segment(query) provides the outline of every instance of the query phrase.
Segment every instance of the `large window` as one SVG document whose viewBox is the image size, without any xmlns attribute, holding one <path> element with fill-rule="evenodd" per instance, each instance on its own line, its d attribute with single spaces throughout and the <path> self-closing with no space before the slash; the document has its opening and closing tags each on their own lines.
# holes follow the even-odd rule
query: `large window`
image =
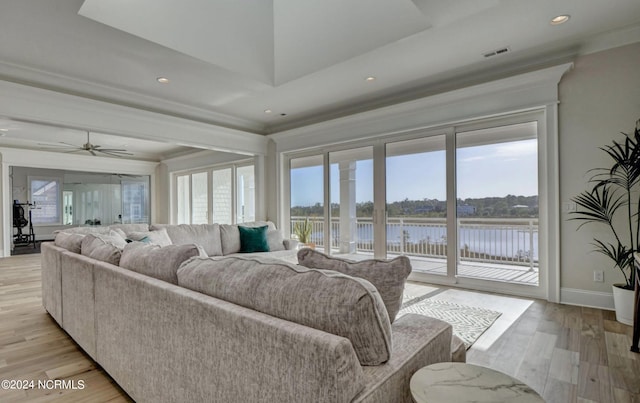
<svg viewBox="0 0 640 403">
<path fill-rule="evenodd" d="M 538 171 L 541 167 L 540 142 L 544 140 L 540 113 L 532 112 L 500 118 L 483 120 L 406 135 L 373 140 L 351 146 L 336 146 L 289 156 L 290 226 L 293 235 L 302 222 L 311 221 L 311 242 L 327 253 L 345 255 L 353 260 L 364 257 L 391 258 L 403 254 L 411 259 L 413 272 L 426 281 L 456 283 L 533 295 L 537 293 L 541 278 L 539 224 L 539 189 L 545 189 Z"/>
<path fill-rule="evenodd" d="M 255 177 L 253 164 L 235 164 L 230 166 L 217 167 L 202 171 L 185 172 L 174 175 L 174 190 L 175 188 L 173 219 L 177 224 L 194 224 L 213 223 L 228 224 L 255 221 Z"/>
<path fill-rule="evenodd" d="M 31 211 L 31 220 L 34 225 L 58 225 L 62 224 L 62 195 L 61 178 L 32 177 L 28 177 L 29 187 L 29 200 L 33 205 Z"/>
</svg>

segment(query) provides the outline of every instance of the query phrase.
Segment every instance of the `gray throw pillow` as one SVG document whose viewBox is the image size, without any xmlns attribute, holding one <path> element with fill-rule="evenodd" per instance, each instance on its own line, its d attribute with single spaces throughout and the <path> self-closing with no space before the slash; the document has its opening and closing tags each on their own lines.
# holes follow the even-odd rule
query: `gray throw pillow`
<svg viewBox="0 0 640 403">
<path fill-rule="evenodd" d="M 63 248 L 75 253 L 80 254 L 81 252 L 81 245 L 84 238 L 86 234 L 77 233 L 61 232 L 57 232 L 54 242 L 56 246 Z"/>
<path fill-rule="evenodd" d="M 391 353 L 391 327 L 386 310 L 378 292 L 369 282 L 335 272 L 310 269 L 286 263 L 280 260 L 247 256 L 230 256 L 232 257 L 194 258 L 184 263 L 178 271 L 178 285 L 276 317 L 341 336 L 349 339 L 362 365 L 378 365 L 388 361 Z"/>
<path fill-rule="evenodd" d="M 125 240 L 117 234 L 115 235 L 87 234 L 84 238 L 81 245 L 81 254 L 88 257 L 115 265 L 119 265 L 120 259 L 122 254 L 122 250 L 126 244 Z"/>
<path fill-rule="evenodd" d="M 123 251 L 120 261 L 120 267 L 124 268 L 152 277 L 177 285 L 178 281 L 176 273 L 181 264 L 185 261 L 196 256 L 200 256 L 200 249 L 196 244 L 178 245 L 170 245 L 162 247 L 155 245 L 147 244 L 139 242 L 133 242 L 126 245 Z"/>
<path fill-rule="evenodd" d="M 412 270 L 409 258 L 405 256 L 400 256 L 390 260 L 379 260 L 375 259 L 356 261 L 333 257 L 309 248 L 305 248 L 298 251 L 298 261 L 300 265 L 311 268 L 333 270 L 348 275 L 365 279 L 373 284 L 379 292 L 386 308 L 392 323 L 401 307 L 405 282 Z"/>
</svg>

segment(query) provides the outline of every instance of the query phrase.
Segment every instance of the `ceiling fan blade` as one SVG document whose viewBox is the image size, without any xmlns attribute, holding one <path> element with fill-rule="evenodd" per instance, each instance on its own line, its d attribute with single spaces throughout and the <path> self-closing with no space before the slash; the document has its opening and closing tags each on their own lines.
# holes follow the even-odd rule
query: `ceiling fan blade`
<svg viewBox="0 0 640 403">
<path fill-rule="evenodd" d="M 103 150 L 95 150 L 107 155 L 118 157 L 122 157 L 128 155 L 133 155 L 132 153 L 124 152 L 105 151 Z"/>
<path fill-rule="evenodd" d="M 87 150 L 92 154 L 90 155 L 96 156 L 96 153 L 92 150 Z"/>
<path fill-rule="evenodd" d="M 38 143 L 38 145 L 43 146 L 54 148 L 70 148 L 68 147 L 79 148 L 75 145 L 72 145 L 67 143 L 55 144 Z"/>
<path fill-rule="evenodd" d="M 95 151 L 105 152 L 103 151 L 112 152 L 127 152 L 127 150 L 125 149 L 117 149 L 103 148 L 97 149 L 96 147 Z"/>
</svg>

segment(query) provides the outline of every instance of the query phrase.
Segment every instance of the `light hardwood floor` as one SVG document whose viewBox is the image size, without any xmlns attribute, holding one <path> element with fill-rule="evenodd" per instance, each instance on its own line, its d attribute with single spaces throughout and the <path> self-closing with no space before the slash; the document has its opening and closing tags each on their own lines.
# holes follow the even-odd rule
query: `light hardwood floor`
<svg viewBox="0 0 640 403">
<path fill-rule="evenodd" d="M 499 370 L 522 380 L 539 392 L 548 403 L 583 402 L 640 402 L 640 355 L 628 352 L 631 341 L 631 327 L 616 323 L 613 312 L 522 299 L 527 305 L 515 316 L 505 313 L 503 319 L 508 324 L 503 330 L 498 322 L 482 338 L 468 351 L 467 362 Z M 85 387 L 81 390 L 58 389 L 0 390 L 0 402 L 109 402 L 130 401 L 129 397 L 71 339 L 41 307 L 40 255 L 25 255 L 0 259 L 0 380 L 39 380 L 56 379 L 84 381 Z M 466 292 L 436 288 L 452 292 L 453 298 L 465 298 Z M 493 309 L 502 311 L 503 307 L 496 305 Z"/>
</svg>

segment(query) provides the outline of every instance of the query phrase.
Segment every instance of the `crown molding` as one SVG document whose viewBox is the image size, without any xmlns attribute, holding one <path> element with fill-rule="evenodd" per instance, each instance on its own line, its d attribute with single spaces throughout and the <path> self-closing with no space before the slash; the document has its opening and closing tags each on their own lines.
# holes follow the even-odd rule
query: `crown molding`
<svg viewBox="0 0 640 403">
<path fill-rule="evenodd" d="M 7 118 L 46 125 L 95 131 L 113 135 L 162 142 L 190 147 L 251 155 L 266 154 L 267 140 L 264 136 L 244 131 L 120 105 L 7 81 L 0 81 L 0 110 Z"/>
<path fill-rule="evenodd" d="M 433 127 L 459 121 L 499 114 L 505 111 L 525 110 L 557 102 L 557 86 L 562 76 L 573 67 L 573 63 L 565 63 L 559 65 L 443 93 L 322 122 L 269 135 L 267 137 L 275 141 L 279 151 L 290 151 L 333 144 Z"/>
</svg>

